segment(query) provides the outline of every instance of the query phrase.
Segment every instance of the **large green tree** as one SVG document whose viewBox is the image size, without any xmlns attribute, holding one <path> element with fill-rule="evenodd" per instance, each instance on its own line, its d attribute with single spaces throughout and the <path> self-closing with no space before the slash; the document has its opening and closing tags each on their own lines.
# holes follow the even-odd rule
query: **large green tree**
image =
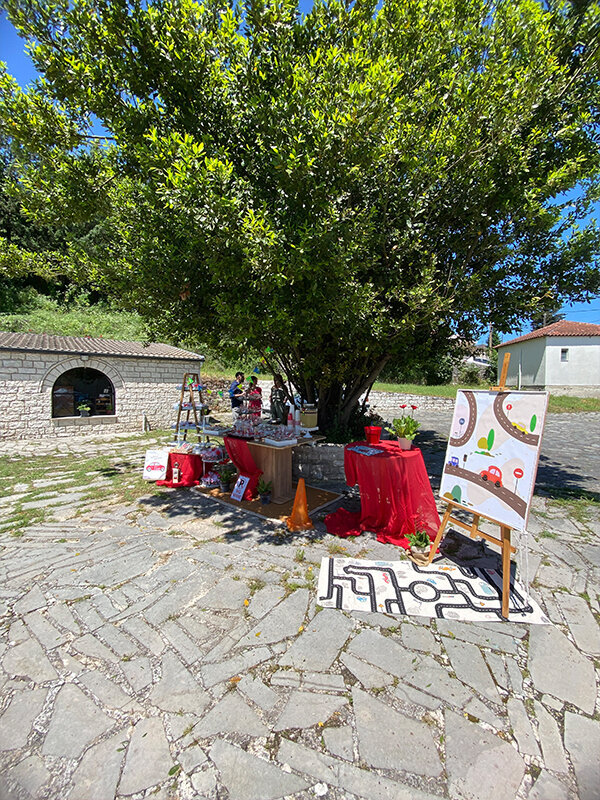
<svg viewBox="0 0 600 800">
<path fill-rule="evenodd" d="M 265 353 L 270 366 L 282 368 L 305 399 L 320 398 L 321 423 L 347 420 L 358 398 L 392 356 L 411 360 L 454 334 L 472 336 L 491 320 L 499 331 L 511 329 L 546 297 L 583 299 L 599 289 L 597 230 L 577 227 L 596 195 L 599 163 L 598 112 L 599 3 L 524 0 L 396 0 L 315 3 L 312 12 L 301 17 L 293 0 L 257 0 L 245 3 L 181 0 L 4 0 L 10 17 L 29 44 L 42 80 L 25 94 L 6 74 L 1 81 L 0 115 L 23 163 L 20 185 L 24 205 L 41 220 L 89 224 L 88 234 L 72 244 L 80 278 L 113 291 L 148 320 L 151 334 L 200 338 L 214 346 L 239 346 Z M 555 198 L 577 185 L 581 198 L 568 209 Z M 99 119 L 108 138 L 94 138 L 93 125 Z"/>
</svg>

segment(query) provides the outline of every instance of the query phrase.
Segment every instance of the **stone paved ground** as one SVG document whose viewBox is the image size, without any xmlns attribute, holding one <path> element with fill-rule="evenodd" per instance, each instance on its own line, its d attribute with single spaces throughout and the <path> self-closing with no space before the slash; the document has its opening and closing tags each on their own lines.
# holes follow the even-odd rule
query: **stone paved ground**
<svg viewBox="0 0 600 800">
<path fill-rule="evenodd" d="M 551 627 L 502 623 L 474 624 L 319 610 L 314 597 L 320 557 L 341 551 L 367 558 L 399 558 L 398 550 L 367 535 L 343 544 L 324 533 L 322 522 L 311 535 L 285 536 L 268 524 L 225 508 L 191 490 L 139 490 L 139 464 L 146 442 L 118 440 L 106 445 L 60 444 L 67 453 L 47 476 L 38 461 L 23 473 L 27 453 L 12 463 L 19 481 L 5 478 L 0 507 L 6 519 L 15 502 L 45 516 L 17 530 L 7 526 L 0 534 L 0 754 L 2 799 L 111 800 L 118 798 L 257 800 L 324 797 L 333 800 L 424 800 L 428 798 L 594 800 L 600 797 L 600 720 L 597 689 L 600 666 L 600 512 L 598 502 L 566 499 L 548 483 L 536 497 L 530 528 L 529 573 L 534 580 L 533 593 L 554 623 Z M 575 447 L 565 439 L 548 457 L 573 479 L 553 484 L 599 490 L 586 455 L 579 467 Z M 423 442 L 431 475 L 440 456 L 438 426 L 426 424 Z M 449 544 L 467 561 L 479 557 L 479 550 L 456 535 Z M 121 483 L 142 495 L 134 499 L 116 495 Z M 92 460 L 109 451 L 114 467 Z"/>
</svg>

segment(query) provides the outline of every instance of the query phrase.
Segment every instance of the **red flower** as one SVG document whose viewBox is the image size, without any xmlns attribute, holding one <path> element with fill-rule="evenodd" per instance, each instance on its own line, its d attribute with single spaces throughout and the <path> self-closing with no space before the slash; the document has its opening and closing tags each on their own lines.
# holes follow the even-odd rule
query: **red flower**
<svg viewBox="0 0 600 800">
<path fill-rule="evenodd" d="M 400 408 L 404 409 L 408 406 L 405 404 L 401 405 L 400 404 Z"/>
<path fill-rule="evenodd" d="M 419 407 L 415 405 L 411 405 L 411 409 L 414 410 L 415 410 Z"/>
</svg>

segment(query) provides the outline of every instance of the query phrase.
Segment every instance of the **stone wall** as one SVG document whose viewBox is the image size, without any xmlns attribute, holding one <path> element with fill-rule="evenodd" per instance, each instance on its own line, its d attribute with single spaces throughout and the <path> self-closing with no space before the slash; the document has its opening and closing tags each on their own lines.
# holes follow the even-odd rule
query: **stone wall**
<svg viewBox="0 0 600 800">
<path fill-rule="evenodd" d="M 451 398 L 372 391 L 369 397 L 369 405 L 370 409 L 388 421 L 403 414 L 410 413 L 412 404 L 417 407 L 414 413 L 418 420 L 420 410 L 426 411 L 433 410 L 446 410 L 451 411 L 454 407 L 455 399 Z M 405 410 L 400 407 L 406 405 Z"/>
<path fill-rule="evenodd" d="M 167 428 L 176 420 L 176 412 L 173 407 L 179 400 L 182 377 L 185 372 L 200 372 L 200 362 L 170 359 L 100 356 L 74 356 L 57 353 L 42 353 L 3 351 L 0 355 L 0 439 L 32 439 L 42 437 L 67 436 L 85 431 L 97 432 L 141 430 L 145 414 L 151 428 Z M 52 388 L 57 378 L 65 371 L 77 368 L 92 368 L 104 373 L 112 382 L 115 392 L 115 415 L 102 416 L 52 418 Z"/>
<path fill-rule="evenodd" d="M 293 449 L 292 466 L 293 480 L 304 477 L 307 482 L 338 481 L 345 482 L 344 467 L 344 444 L 339 444 L 320 443 L 313 446 L 304 446 Z"/>
</svg>

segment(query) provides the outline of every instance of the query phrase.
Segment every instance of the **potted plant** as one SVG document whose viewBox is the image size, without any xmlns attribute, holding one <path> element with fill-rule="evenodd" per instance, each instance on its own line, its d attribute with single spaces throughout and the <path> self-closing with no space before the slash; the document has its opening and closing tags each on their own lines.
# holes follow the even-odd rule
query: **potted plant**
<svg viewBox="0 0 600 800">
<path fill-rule="evenodd" d="M 415 560 L 422 564 L 426 563 L 428 559 L 431 547 L 431 541 L 426 531 L 417 529 L 415 533 L 406 535 L 410 545 L 410 551 Z"/>
<path fill-rule="evenodd" d="M 261 504 L 265 505 L 270 503 L 271 499 L 271 493 L 272 483 L 271 481 L 265 482 L 262 477 L 259 480 L 257 487 L 257 491 L 260 497 Z"/>
<path fill-rule="evenodd" d="M 397 437 L 400 448 L 404 450 L 410 450 L 412 446 L 412 442 L 416 435 L 421 423 L 415 420 L 412 414 L 403 414 L 401 417 L 392 419 L 392 427 L 386 427 L 386 430 Z M 413 413 L 416 406 L 412 406 Z"/>
<path fill-rule="evenodd" d="M 86 402 L 81 402 L 77 407 L 80 413 L 80 416 L 85 417 L 89 416 L 90 410 L 91 410 L 91 406 Z"/>
<path fill-rule="evenodd" d="M 234 479 L 237 474 L 237 470 L 233 464 L 229 463 L 227 464 L 216 465 L 215 470 L 219 477 L 219 487 L 222 492 L 228 492 Z"/>
</svg>

